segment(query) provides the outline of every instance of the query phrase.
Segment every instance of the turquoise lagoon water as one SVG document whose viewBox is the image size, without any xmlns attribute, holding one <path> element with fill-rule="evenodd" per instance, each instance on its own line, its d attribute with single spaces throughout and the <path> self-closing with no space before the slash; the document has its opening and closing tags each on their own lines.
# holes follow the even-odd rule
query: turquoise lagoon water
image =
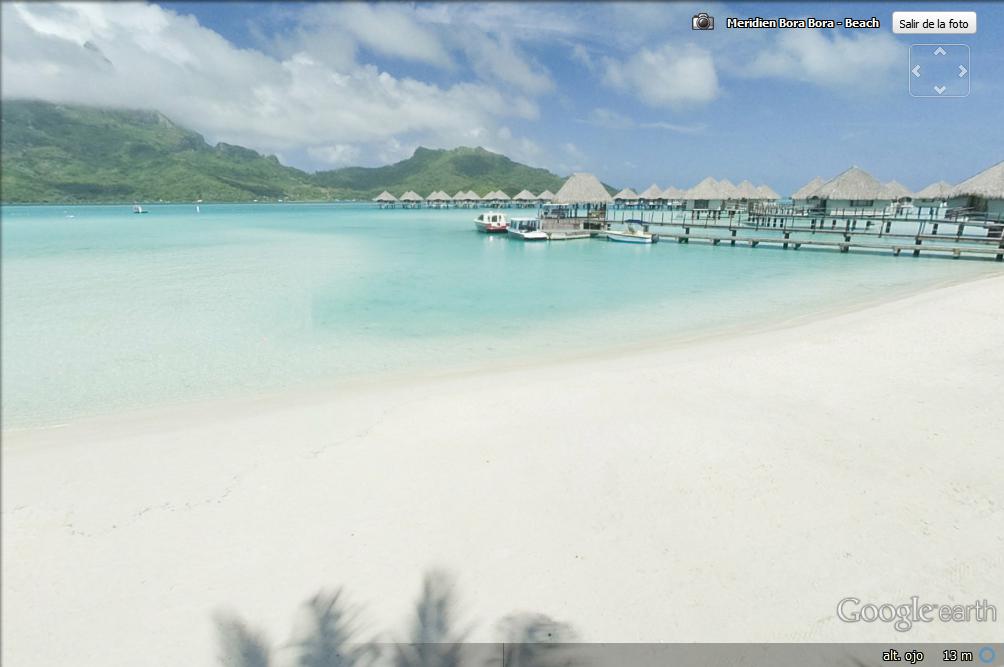
<svg viewBox="0 0 1004 667">
<path fill-rule="evenodd" d="M 149 215 L 133 215 L 129 206 L 2 207 L 2 400 L 4 429 L 60 423 L 76 417 L 210 397 L 228 397 L 316 385 L 334 386 L 367 378 L 487 366 L 649 342 L 790 318 L 934 284 L 1000 271 L 994 262 L 811 251 L 666 243 L 643 247 L 593 240 L 531 245 L 473 231 L 471 210 L 381 210 L 366 204 L 201 205 L 151 205 Z"/>
</svg>

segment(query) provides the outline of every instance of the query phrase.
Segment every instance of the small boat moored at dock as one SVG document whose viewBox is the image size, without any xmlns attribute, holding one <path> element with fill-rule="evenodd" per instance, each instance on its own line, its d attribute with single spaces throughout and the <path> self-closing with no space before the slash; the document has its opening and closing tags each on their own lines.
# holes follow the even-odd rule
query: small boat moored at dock
<svg viewBox="0 0 1004 667">
<path fill-rule="evenodd" d="M 488 233 L 504 233 L 508 231 L 509 223 L 504 213 L 494 211 L 490 211 L 479 215 L 474 222 L 476 229 L 481 232 Z"/>
<path fill-rule="evenodd" d="M 507 231 L 508 235 L 512 238 L 517 238 L 526 241 L 545 241 L 549 240 L 548 234 L 540 229 L 540 220 L 537 218 L 521 217 L 511 218 Z"/>
<path fill-rule="evenodd" d="M 608 241 L 629 243 L 650 244 L 658 242 L 659 238 L 658 235 L 644 230 L 631 223 L 637 221 L 627 221 L 626 228 L 622 230 L 608 230 L 606 233 Z"/>
</svg>

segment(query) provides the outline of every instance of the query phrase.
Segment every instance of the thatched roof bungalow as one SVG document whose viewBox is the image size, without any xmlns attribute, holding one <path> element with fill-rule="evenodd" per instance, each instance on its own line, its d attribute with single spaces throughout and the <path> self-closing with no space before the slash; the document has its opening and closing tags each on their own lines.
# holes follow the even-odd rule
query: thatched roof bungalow
<svg viewBox="0 0 1004 667">
<path fill-rule="evenodd" d="M 417 208 L 423 203 L 424 199 L 419 195 L 413 191 L 408 191 L 402 195 L 399 200 L 406 208 Z"/>
<path fill-rule="evenodd" d="M 913 199 L 913 194 L 906 186 L 894 180 L 884 184 L 880 192 L 880 199 L 888 199 L 892 201 L 904 201 Z"/>
<path fill-rule="evenodd" d="M 755 188 L 755 194 L 754 199 L 766 201 L 776 201 L 781 198 L 778 193 L 768 186 L 764 184 Z"/>
<path fill-rule="evenodd" d="M 652 204 L 662 200 L 662 189 L 653 183 L 639 195 L 639 199 Z"/>
<path fill-rule="evenodd" d="M 725 197 L 719 184 L 714 178 L 709 176 L 685 192 L 684 198 L 687 202 L 687 207 L 693 210 L 721 210 Z"/>
<path fill-rule="evenodd" d="M 388 208 L 396 206 L 399 200 L 386 190 L 372 200 L 380 205 L 381 208 Z"/>
<path fill-rule="evenodd" d="M 736 187 L 739 193 L 740 198 L 746 200 L 753 200 L 758 198 L 757 193 L 757 188 L 748 180 L 744 180 Z"/>
<path fill-rule="evenodd" d="M 596 229 L 601 227 L 605 219 L 607 206 L 613 203 L 613 199 L 599 180 L 592 174 L 579 172 L 570 176 L 554 196 L 552 201 L 545 206 L 543 225 L 558 228 Z"/>
<path fill-rule="evenodd" d="M 636 207 L 639 202 L 639 196 L 632 188 L 625 188 L 613 196 L 614 201 L 619 205 L 631 207 Z"/>
<path fill-rule="evenodd" d="M 555 196 L 551 191 L 546 190 L 541 193 L 537 197 L 539 201 L 545 202 L 549 202 L 554 200 Z"/>
<path fill-rule="evenodd" d="M 953 188 L 950 194 L 949 207 L 963 207 L 971 209 L 977 213 L 985 213 L 990 220 L 1004 221 L 1004 160 L 991 167 L 962 182 Z"/>
<path fill-rule="evenodd" d="M 818 190 L 827 182 L 818 175 L 791 195 L 795 205 L 802 206 L 809 204 L 811 199 L 818 199 L 815 195 Z"/>
<path fill-rule="evenodd" d="M 821 206 L 828 212 L 844 209 L 868 209 L 877 210 L 886 208 L 893 200 L 891 196 L 884 196 L 884 185 L 864 170 L 854 166 L 819 187 L 813 195 L 818 198 Z"/>
<path fill-rule="evenodd" d="M 662 191 L 662 199 L 668 202 L 676 200 L 680 200 L 685 198 L 685 191 L 672 186 L 669 186 Z"/>
<path fill-rule="evenodd" d="M 521 207 L 528 207 L 533 206 L 537 203 L 537 198 L 533 193 L 528 190 L 524 189 L 514 196 L 512 200 L 515 204 Z"/>
</svg>

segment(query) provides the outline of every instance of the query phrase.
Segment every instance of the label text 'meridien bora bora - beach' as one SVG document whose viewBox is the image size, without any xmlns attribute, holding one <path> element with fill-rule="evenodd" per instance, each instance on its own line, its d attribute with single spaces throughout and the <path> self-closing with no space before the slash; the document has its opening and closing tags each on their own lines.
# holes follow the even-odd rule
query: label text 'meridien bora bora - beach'
<svg viewBox="0 0 1004 667">
<path fill-rule="evenodd" d="M 812 17 L 798 18 L 788 18 L 784 17 L 772 18 L 753 17 L 749 18 L 728 17 L 726 21 L 726 27 L 732 29 L 834 29 L 838 28 L 853 29 L 877 29 L 881 27 L 879 19 L 875 16 L 868 18 L 821 19 Z"/>
</svg>

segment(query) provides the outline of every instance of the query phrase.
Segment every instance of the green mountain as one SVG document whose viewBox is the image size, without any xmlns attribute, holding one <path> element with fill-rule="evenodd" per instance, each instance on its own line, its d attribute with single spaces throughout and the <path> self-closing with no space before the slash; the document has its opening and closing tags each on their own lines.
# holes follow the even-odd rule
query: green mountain
<svg viewBox="0 0 1004 667">
<path fill-rule="evenodd" d="M 315 173 L 314 179 L 317 184 L 340 191 L 357 193 L 361 196 L 373 197 L 385 189 L 398 196 L 410 189 L 424 196 L 435 190 L 443 190 L 451 195 L 461 190 L 472 190 L 482 195 L 491 190 L 502 189 L 512 197 L 524 188 L 536 193 L 546 190 L 557 191 L 565 180 L 544 169 L 534 168 L 515 162 L 504 156 L 483 149 L 462 147 L 450 150 L 436 150 L 419 147 L 411 157 L 392 165 L 374 168 L 352 167 Z"/>
<path fill-rule="evenodd" d="M 309 174 L 280 164 L 274 156 L 267 157 L 247 149 L 222 143 L 210 147 L 201 135 L 178 126 L 158 112 L 101 109 L 26 101 L 3 102 L 0 153 L 2 157 L 2 196 L 4 202 L 78 202 L 151 200 L 190 201 L 198 199 L 236 201 L 286 197 L 294 199 L 326 199 L 331 193 L 313 183 Z"/>
<path fill-rule="evenodd" d="M 29 101 L 4 101 L 0 131 L 1 201 L 13 203 L 155 201 L 210 201 L 370 199 L 385 189 L 397 195 L 412 189 L 424 196 L 435 190 L 475 190 L 480 194 L 499 188 L 514 196 L 521 189 L 557 191 L 564 180 L 546 170 L 528 167 L 481 148 L 459 148 L 451 150 L 417 149 L 412 157 L 392 165 L 375 168 L 351 167 L 312 174 L 280 164 L 276 156 L 264 156 L 247 148 L 221 143 L 211 147 L 201 135 L 179 126 L 158 112 L 104 109 Z"/>
</svg>

